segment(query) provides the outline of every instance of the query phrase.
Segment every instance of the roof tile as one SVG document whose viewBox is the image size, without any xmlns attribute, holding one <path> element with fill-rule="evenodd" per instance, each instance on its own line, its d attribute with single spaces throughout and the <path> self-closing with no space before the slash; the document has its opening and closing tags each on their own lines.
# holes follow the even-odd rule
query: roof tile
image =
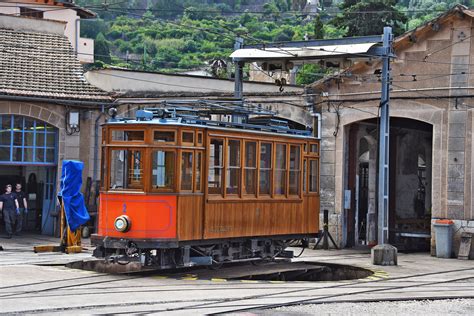
<svg viewBox="0 0 474 316">
<path fill-rule="evenodd" d="M 0 29 L 0 95 L 34 96 L 39 97 L 94 101 L 110 101 L 111 99 L 108 93 L 88 83 L 85 78 L 82 66 L 76 57 L 71 45 L 66 37 L 57 34 L 16 31 L 9 29 Z"/>
</svg>

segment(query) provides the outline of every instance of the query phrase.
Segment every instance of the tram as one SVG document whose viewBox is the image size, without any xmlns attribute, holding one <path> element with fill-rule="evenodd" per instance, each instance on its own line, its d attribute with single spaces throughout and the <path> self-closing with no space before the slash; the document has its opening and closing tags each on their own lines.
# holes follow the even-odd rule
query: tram
<svg viewBox="0 0 474 316">
<path fill-rule="evenodd" d="M 292 252 L 285 250 L 292 241 L 316 237 L 319 230 L 319 140 L 311 136 L 311 131 L 291 129 L 280 121 L 272 118 L 247 119 L 245 123 L 235 123 L 201 118 L 205 115 L 211 117 L 208 105 L 204 113 L 180 105 L 172 110 L 167 107 L 138 110 L 135 118 L 113 118 L 103 125 L 102 148 L 102 171 L 97 234 L 92 235 L 92 244 L 96 246 L 94 256 L 119 263 L 137 261 L 143 265 L 162 269 L 202 265 L 219 265 L 226 262 L 271 259 L 279 256 L 292 258 Z M 219 104 L 212 109 L 222 109 L 235 114 L 236 107 Z"/>
</svg>

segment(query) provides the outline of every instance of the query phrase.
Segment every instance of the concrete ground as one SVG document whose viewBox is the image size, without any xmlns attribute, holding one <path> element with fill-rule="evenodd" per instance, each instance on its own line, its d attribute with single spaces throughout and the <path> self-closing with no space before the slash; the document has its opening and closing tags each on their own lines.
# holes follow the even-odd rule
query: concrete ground
<svg viewBox="0 0 474 316">
<path fill-rule="evenodd" d="M 57 314 L 79 314 L 161 313 L 181 315 L 198 315 L 218 313 L 291 314 L 367 314 L 369 310 L 377 314 L 387 314 L 394 310 L 403 315 L 403 307 L 417 299 L 413 311 L 421 311 L 407 314 L 432 314 L 426 306 L 440 306 L 435 314 L 445 314 L 445 307 L 455 303 L 458 307 L 457 314 L 471 314 L 474 297 L 474 261 L 435 258 L 425 253 L 398 255 L 399 266 L 372 266 L 369 251 L 347 250 L 306 250 L 303 255 L 294 261 L 304 261 L 352 265 L 373 270 L 375 274 L 364 279 L 340 281 L 313 282 L 251 281 L 226 279 L 226 270 L 214 272 L 200 269 L 189 270 L 181 274 L 168 274 L 164 272 L 147 274 L 113 275 L 65 268 L 67 262 L 91 259 L 91 248 L 85 243 L 87 250 L 80 254 L 45 253 L 33 254 L 32 247 L 39 244 L 56 244 L 59 240 L 37 235 L 28 235 L 10 239 L 0 239 L 0 244 L 4 249 L 0 254 L 0 313 Z M 421 300 L 430 300 L 426 304 Z"/>
</svg>

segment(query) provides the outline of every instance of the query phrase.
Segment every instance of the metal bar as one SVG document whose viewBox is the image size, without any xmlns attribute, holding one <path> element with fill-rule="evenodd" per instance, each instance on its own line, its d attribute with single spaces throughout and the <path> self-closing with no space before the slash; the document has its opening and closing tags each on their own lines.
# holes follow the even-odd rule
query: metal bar
<svg viewBox="0 0 474 316">
<path fill-rule="evenodd" d="M 233 64 L 235 64 L 235 70 L 234 81 L 235 85 L 234 90 L 234 97 L 237 99 L 242 99 L 243 83 L 243 69 L 244 63 L 240 62 L 241 61 L 237 61 Z M 234 50 L 238 50 L 242 48 L 243 46 L 243 38 L 237 37 L 234 46 Z"/>
<path fill-rule="evenodd" d="M 305 47 L 322 46 L 339 45 L 358 44 L 379 42 L 383 42 L 383 37 L 379 35 L 374 36 L 369 36 L 355 37 L 336 39 L 329 39 L 315 40 L 305 41 L 283 42 L 268 43 L 262 44 L 248 45 L 244 45 L 240 48 L 254 48 L 258 49 L 273 48 L 296 47 Z"/>
<path fill-rule="evenodd" d="M 389 134 L 390 130 L 389 117 L 389 109 L 390 73 L 390 57 L 392 49 L 392 43 L 393 39 L 391 27 L 384 27 L 383 42 L 383 47 L 385 50 L 385 56 L 383 57 L 382 74 L 382 86 L 380 108 L 381 108 L 379 132 L 379 143 L 378 182 L 378 244 L 383 244 L 388 243 L 388 233 L 389 227 L 388 223 L 389 209 Z"/>
</svg>

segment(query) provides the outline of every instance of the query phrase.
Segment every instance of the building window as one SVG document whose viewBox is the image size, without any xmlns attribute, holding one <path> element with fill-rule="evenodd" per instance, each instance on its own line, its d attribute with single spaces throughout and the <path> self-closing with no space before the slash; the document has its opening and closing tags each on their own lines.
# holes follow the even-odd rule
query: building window
<svg viewBox="0 0 474 316">
<path fill-rule="evenodd" d="M 110 182 L 110 189 L 143 189 L 143 150 L 133 150 L 119 149 L 117 150 L 111 150 Z"/>
<path fill-rule="evenodd" d="M 299 195 L 300 191 L 300 171 L 301 173 L 300 160 L 301 156 L 300 151 L 300 146 L 290 145 L 290 149 L 289 180 L 289 195 Z"/>
<path fill-rule="evenodd" d="M 182 155 L 181 164 L 181 190 L 190 191 L 192 191 L 193 187 L 193 153 L 191 152 L 182 152 L 181 157 Z"/>
<path fill-rule="evenodd" d="M 260 166 L 259 171 L 260 169 L 259 194 L 262 195 L 270 195 L 271 191 L 271 184 L 272 162 L 272 143 L 261 143 L 260 148 Z"/>
<path fill-rule="evenodd" d="M 57 129 L 50 125 L 41 121 L 26 117 L 13 115 L 0 115 L 0 162 L 6 162 L 22 164 L 28 164 L 49 165 L 56 164 L 57 160 Z"/>
<path fill-rule="evenodd" d="M 222 190 L 223 164 L 223 155 L 224 143 L 223 139 L 212 138 L 210 141 L 209 156 L 209 165 L 208 186 L 208 190 L 209 194 L 222 194 Z"/>
<path fill-rule="evenodd" d="M 240 142 L 239 140 L 228 140 L 227 151 L 227 155 L 226 174 L 227 172 L 226 181 L 226 194 L 239 194 L 240 182 L 241 167 Z"/>
<path fill-rule="evenodd" d="M 275 188 L 274 193 L 277 195 L 284 195 L 286 192 L 286 177 L 287 169 L 286 165 L 287 155 L 287 145 L 283 144 L 276 144 L 275 165 L 275 179 L 274 184 Z"/>
<path fill-rule="evenodd" d="M 43 11 L 30 8 L 31 7 L 20 7 L 20 16 L 30 17 L 42 19 L 43 17 Z"/>
<path fill-rule="evenodd" d="M 318 165 L 318 160 L 316 159 L 312 159 L 310 160 L 309 161 L 309 192 L 318 192 L 319 188 L 318 187 L 318 172 L 319 174 Z"/>
<path fill-rule="evenodd" d="M 171 151 L 157 150 L 152 150 L 152 170 L 151 179 L 152 189 L 174 190 L 175 164 L 175 152 Z"/>
<path fill-rule="evenodd" d="M 244 194 L 251 195 L 256 195 L 257 166 L 257 143 L 248 141 L 245 144 L 245 151 L 244 174 Z"/>
</svg>

